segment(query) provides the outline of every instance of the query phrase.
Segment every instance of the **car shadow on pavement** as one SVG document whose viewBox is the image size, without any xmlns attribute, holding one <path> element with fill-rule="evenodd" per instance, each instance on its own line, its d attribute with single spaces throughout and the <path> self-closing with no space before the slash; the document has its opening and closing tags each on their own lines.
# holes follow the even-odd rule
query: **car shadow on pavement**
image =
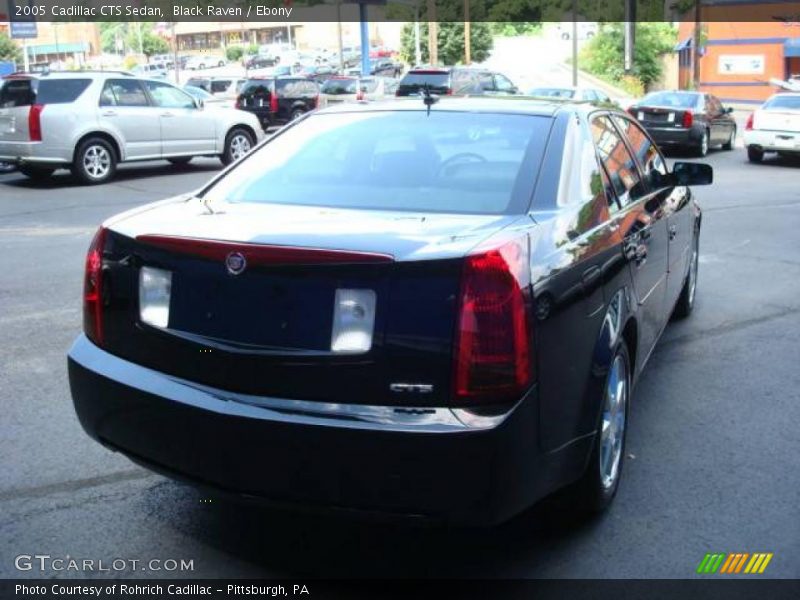
<svg viewBox="0 0 800 600">
<path fill-rule="evenodd" d="M 191 163 L 187 165 L 155 164 L 143 166 L 127 165 L 120 166 L 113 179 L 104 185 L 111 185 L 132 180 L 160 177 L 166 177 L 184 175 L 192 173 L 210 173 L 220 171 L 223 166 L 216 161 L 199 163 Z M 24 189 L 41 190 L 67 188 L 96 187 L 81 183 L 66 169 L 57 170 L 50 178 L 42 180 L 34 180 L 17 171 L 11 172 L 0 180 L 0 185 Z"/>
<path fill-rule="evenodd" d="M 146 513 L 160 517 L 165 527 L 175 529 L 180 536 L 189 536 L 206 546 L 251 565 L 247 576 L 378 577 L 459 577 L 490 573 L 494 576 L 520 576 L 521 564 L 525 565 L 525 577 L 536 577 L 530 570 L 530 564 L 548 565 L 552 560 L 556 546 L 574 543 L 576 537 L 591 536 L 594 528 L 603 519 L 577 520 L 559 507 L 557 498 L 543 502 L 505 524 L 494 528 L 451 527 L 415 521 L 377 521 L 373 519 L 280 511 L 209 496 L 189 486 L 169 481 L 164 481 L 150 488 L 144 500 Z M 214 566 L 197 564 L 197 576 L 226 576 L 213 572 Z M 164 506 L 174 507 L 174 511 L 164 511 Z"/>
</svg>

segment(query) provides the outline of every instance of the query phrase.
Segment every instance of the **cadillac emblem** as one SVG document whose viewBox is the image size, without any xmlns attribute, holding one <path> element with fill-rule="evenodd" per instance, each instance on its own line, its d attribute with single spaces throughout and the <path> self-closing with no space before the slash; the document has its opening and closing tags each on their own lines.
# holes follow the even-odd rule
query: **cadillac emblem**
<svg viewBox="0 0 800 600">
<path fill-rule="evenodd" d="M 225 260 L 225 265 L 229 274 L 234 275 L 240 275 L 246 268 L 247 264 L 245 256 L 241 252 L 235 251 L 228 254 Z"/>
</svg>

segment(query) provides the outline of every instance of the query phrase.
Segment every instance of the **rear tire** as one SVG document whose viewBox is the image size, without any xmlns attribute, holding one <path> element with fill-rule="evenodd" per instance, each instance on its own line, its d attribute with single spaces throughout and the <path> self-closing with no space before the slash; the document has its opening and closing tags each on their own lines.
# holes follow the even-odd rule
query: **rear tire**
<svg viewBox="0 0 800 600">
<path fill-rule="evenodd" d="M 762 162 L 764 155 L 764 151 L 760 149 L 751 146 L 747 148 L 747 152 L 748 160 L 754 163 L 758 163 Z"/>
<path fill-rule="evenodd" d="M 305 114 L 304 110 L 298 108 L 292 111 L 290 116 L 290 120 L 293 121 L 299 118 Z"/>
<path fill-rule="evenodd" d="M 692 252 L 690 265 L 679 297 L 676 303 L 673 314 L 675 318 L 681 319 L 687 317 L 692 313 L 695 302 L 698 271 L 699 255 L 699 232 L 696 232 L 692 243 Z"/>
<path fill-rule="evenodd" d="M 605 511 L 612 503 L 618 489 L 625 457 L 625 446 L 631 391 L 631 373 L 629 353 L 624 340 L 620 339 L 611 362 L 603 390 L 603 395 L 598 427 L 589 461 L 586 470 L 580 479 L 569 488 L 568 493 L 572 510 L 580 514 L 591 515 Z"/>
<path fill-rule="evenodd" d="M 88 139 L 81 143 L 76 152 L 73 164 L 73 173 L 78 180 L 85 184 L 94 185 L 108 182 L 115 174 L 117 163 L 116 152 L 110 143 L 102 138 L 97 137 Z"/>
<path fill-rule="evenodd" d="M 43 167 L 35 165 L 23 164 L 16 167 L 20 172 L 29 178 L 36 181 L 43 181 L 49 179 L 55 171 L 55 168 Z"/>
<path fill-rule="evenodd" d="M 709 134 L 708 130 L 704 130 L 702 137 L 695 149 L 696 154 L 700 157 L 704 157 L 707 155 L 709 148 Z"/>
<path fill-rule="evenodd" d="M 230 131 L 226 137 L 225 145 L 223 153 L 220 157 L 221 162 L 226 166 L 240 159 L 252 149 L 254 145 L 254 139 L 250 132 L 243 128 L 239 127 L 235 127 Z"/>
<path fill-rule="evenodd" d="M 737 131 L 735 127 L 732 131 L 730 136 L 727 142 L 722 145 L 722 149 L 726 151 L 730 151 L 734 148 L 735 140 Z"/>
</svg>

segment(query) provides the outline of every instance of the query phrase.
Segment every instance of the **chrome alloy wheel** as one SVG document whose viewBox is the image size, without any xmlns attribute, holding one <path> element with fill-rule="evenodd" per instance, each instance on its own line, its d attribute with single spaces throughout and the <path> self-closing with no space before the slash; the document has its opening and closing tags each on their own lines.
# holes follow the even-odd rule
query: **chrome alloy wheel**
<svg viewBox="0 0 800 600">
<path fill-rule="evenodd" d="M 613 488 L 616 483 L 619 474 L 626 422 L 626 410 L 628 398 L 628 376 L 626 363 L 623 356 L 617 354 L 611 366 L 604 395 L 599 458 L 600 477 L 603 488 L 607 490 Z"/>
<path fill-rule="evenodd" d="M 83 154 L 83 167 L 87 174 L 93 179 L 101 179 L 107 176 L 111 168 L 111 156 L 107 148 L 99 144 L 89 146 Z"/>
<path fill-rule="evenodd" d="M 250 140 L 244 133 L 238 133 L 230 140 L 230 156 L 235 161 L 240 159 L 246 155 L 251 149 L 252 145 Z"/>
</svg>

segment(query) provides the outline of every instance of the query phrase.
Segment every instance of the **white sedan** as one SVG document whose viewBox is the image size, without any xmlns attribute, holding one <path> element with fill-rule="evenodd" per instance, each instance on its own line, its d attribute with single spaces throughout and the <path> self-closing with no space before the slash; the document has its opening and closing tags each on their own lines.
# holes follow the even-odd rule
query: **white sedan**
<svg viewBox="0 0 800 600">
<path fill-rule="evenodd" d="M 747 150 L 748 158 L 752 162 L 759 162 L 763 159 L 765 152 L 777 152 L 780 156 L 789 155 L 800 156 L 800 93 L 778 93 L 770 98 L 750 115 L 746 123 L 744 135 L 744 143 Z"/>
</svg>

